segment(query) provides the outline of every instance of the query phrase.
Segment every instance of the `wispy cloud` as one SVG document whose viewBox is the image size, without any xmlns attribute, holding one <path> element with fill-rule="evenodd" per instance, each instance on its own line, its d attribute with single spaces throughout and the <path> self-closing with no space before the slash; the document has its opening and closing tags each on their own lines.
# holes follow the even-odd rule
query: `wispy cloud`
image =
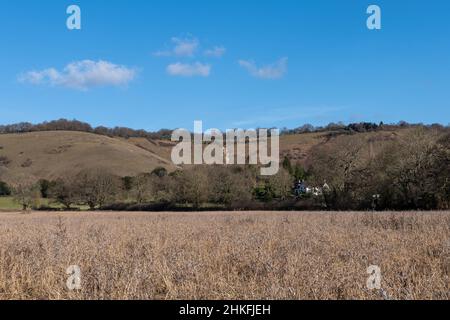
<svg viewBox="0 0 450 320">
<path fill-rule="evenodd" d="M 188 63 L 184 63 L 176 62 L 178 63 L 170 64 L 167 68 L 167 73 L 173 76 L 192 77 L 196 76 L 205 77 L 209 77 L 211 70 L 211 66 L 207 64 L 203 64 L 199 62 L 194 63 L 190 64 Z"/>
<path fill-rule="evenodd" d="M 184 38 L 172 37 L 171 41 L 174 47 L 169 50 L 158 51 L 153 54 L 156 56 L 165 56 L 172 57 L 170 56 L 181 57 L 193 57 L 195 54 L 199 46 L 199 41 L 195 38 Z"/>
<path fill-rule="evenodd" d="M 204 55 L 210 57 L 214 57 L 218 58 L 223 56 L 226 52 L 226 48 L 222 46 L 215 46 L 215 47 L 211 49 L 205 50 Z"/>
<path fill-rule="evenodd" d="M 272 64 L 264 66 L 257 66 L 254 61 L 243 60 L 239 60 L 239 65 L 248 71 L 252 76 L 263 79 L 277 79 L 281 78 L 286 74 L 288 66 L 288 58 L 285 57 Z"/>
<path fill-rule="evenodd" d="M 125 86 L 135 78 L 137 73 L 135 69 L 120 65 L 117 65 L 107 61 L 101 61 L 84 60 L 73 62 L 65 66 L 61 71 L 54 68 L 50 68 L 38 71 L 30 71 L 20 75 L 17 79 L 21 82 L 36 85 L 42 85 L 59 86 L 81 90 L 86 90 L 93 87 L 110 86 Z"/>
</svg>

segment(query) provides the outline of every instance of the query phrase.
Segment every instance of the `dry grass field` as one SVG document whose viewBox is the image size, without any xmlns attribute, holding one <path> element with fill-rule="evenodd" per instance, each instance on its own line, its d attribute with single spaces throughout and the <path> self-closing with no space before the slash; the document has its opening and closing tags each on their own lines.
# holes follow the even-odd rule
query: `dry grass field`
<svg viewBox="0 0 450 320">
<path fill-rule="evenodd" d="M 450 299 L 450 212 L 408 213 L 307 213 L 286 212 L 230 213 L 225 212 L 185 213 L 82 213 L 0 213 L 0 299 L 426 299 Z M 71 264 L 81 267 L 81 291 L 69 291 L 66 286 L 66 270 Z M 372 265 L 380 266 L 382 276 L 382 290 L 367 290 L 366 283 L 368 277 L 367 268 Z"/>
</svg>

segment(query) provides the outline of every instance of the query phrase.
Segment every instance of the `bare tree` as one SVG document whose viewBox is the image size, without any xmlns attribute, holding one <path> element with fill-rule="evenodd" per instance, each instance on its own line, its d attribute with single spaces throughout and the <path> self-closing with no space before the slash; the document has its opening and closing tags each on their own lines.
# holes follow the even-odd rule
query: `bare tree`
<svg viewBox="0 0 450 320">
<path fill-rule="evenodd" d="M 90 209 L 94 209 L 97 207 L 101 207 L 107 203 L 114 200 L 119 189 L 120 183 L 119 179 L 115 176 L 104 170 L 100 169 L 90 169 L 80 172 L 76 177 L 76 193 L 81 203 L 88 205 Z"/>
<path fill-rule="evenodd" d="M 151 201 L 153 185 L 152 187 L 151 179 L 150 175 L 146 174 L 141 174 L 133 179 L 133 183 L 131 191 L 131 194 L 133 198 L 139 204 Z"/>
<path fill-rule="evenodd" d="M 205 171 L 200 167 L 194 167 L 188 169 L 184 171 L 176 178 L 175 187 L 175 191 L 177 194 L 177 199 L 182 202 L 192 204 L 194 208 L 199 208 L 203 202 L 204 203 L 208 200 L 209 196 L 210 188 L 208 182 L 208 177 Z"/>
<path fill-rule="evenodd" d="M 310 182 L 317 186 L 322 186 L 326 182 L 331 189 L 325 196 L 325 201 L 328 206 L 336 209 L 351 208 L 355 207 L 362 199 L 367 197 L 362 191 L 361 187 L 369 182 L 371 178 L 369 168 L 370 159 L 368 149 L 369 145 L 364 137 L 357 135 L 339 136 L 330 140 L 326 143 L 318 146 L 313 150 L 309 160 L 311 177 Z"/>
<path fill-rule="evenodd" d="M 21 205 L 24 212 L 31 208 L 38 208 L 40 205 L 40 192 L 39 188 L 37 184 L 32 184 L 20 183 L 15 185 L 13 189 L 14 201 Z"/>
<path fill-rule="evenodd" d="M 429 209 L 436 208 L 441 202 L 445 207 L 445 189 L 448 188 L 449 170 L 449 164 L 450 155 L 448 145 L 446 146 L 444 140 L 439 140 L 441 136 L 439 131 L 419 127 L 396 143 L 391 149 L 391 161 L 386 164 L 385 170 L 391 178 L 390 182 L 396 194 L 398 194 L 398 199 L 394 199 L 404 208 L 414 208 Z"/>
<path fill-rule="evenodd" d="M 76 180 L 72 177 L 61 178 L 56 180 L 55 182 L 50 184 L 49 191 L 49 197 L 55 200 L 56 202 L 62 204 L 68 211 L 72 205 L 76 203 L 79 199 L 79 197 L 76 186 Z"/>
<path fill-rule="evenodd" d="M 251 202 L 253 197 L 252 191 L 256 183 L 256 176 L 254 173 L 242 166 L 214 166 L 208 168 L 208 177 L 210 189 L 209 194 L 209 201 L 213 203 L 222 204 L 228 207 L 233 207 Z"/>
<path fill-rule="evenodd" d="M 293 183 L 293 179 L 291 175 L 284 169 L 280 169 L 277 174 L 269 177 L 267 181 L 267 184 L 271 191 L 273 198 L 279 200 L 285 200 L 289 198 L 292 194 Z"/>
</svg>

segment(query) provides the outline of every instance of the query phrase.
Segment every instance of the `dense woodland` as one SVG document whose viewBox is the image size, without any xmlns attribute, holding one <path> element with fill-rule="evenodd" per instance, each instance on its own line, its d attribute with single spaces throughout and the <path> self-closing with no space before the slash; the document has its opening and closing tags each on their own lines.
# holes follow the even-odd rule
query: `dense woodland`
<svg viewBox="0 0 450 320">
<path fill-rule="evenodd" d="M 33 184 L 10 186 L 0 181 L 0 195 L 13 195 L 24 208 L 44 209 L 39 202 L 40 197 L 47 198 L 67 210 L 83 206 L 93 209 L 126 210 L 176 210 L 229 209 L 234 210 L 249 209 L 288 210 L 301 209 L 334 210 L 373 210 L 450 209 L 450 129 L 442 126 L 412 126 L 408 134 L 391 139 L 370 137 L 356 132 L 363 130 L 380 130 L 378 126 L 361 125 L 358 130 L 355 126 L 352 134 L 345 133 L 349 125 L 339 134 L 333 135 L 328 143 L 320 144 L 313 149 L 304 164 L 293 163 L 287 155 L 283 160 L 282 167 L 277 175 L 266 177 L 259 175 L 259 168 L 255 166 L 194 166 L 171 172 L 161 168 L 133 177 L 117 177 L 113 173 L 95 169 L 83 171 L 74 176 L 63 177 L 54 181 L 42 180 Z M 318 192 L 298 192 L 295 185 L 300 181 Z M 57 124 L 48 124 L 47 130 Z"/>
</svg>

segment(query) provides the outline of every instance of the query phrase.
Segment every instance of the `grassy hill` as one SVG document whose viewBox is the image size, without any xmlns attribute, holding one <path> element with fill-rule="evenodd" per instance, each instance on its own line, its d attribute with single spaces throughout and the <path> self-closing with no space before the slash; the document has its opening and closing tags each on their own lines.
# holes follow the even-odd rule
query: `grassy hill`
<svg viewBox="0 0 450 320">
<path fill-rule="evenodd" d="M 143 138 L 131 138 L 127 139 L 74 131 L 43 131 L 30 133 L 10 134 L 0 134 L 0 179 L 8 183 L 14 183 L 24 179 L 46 179 L 51 180 L 66 175 L 75 174 L 84 169 L 93 168 L 101 168 L 119 176 L 132 176 L 151 171 L 157 167 L 163 167 L 170 171 L 176 170 L 170 159 L 171 149 L 176 144 L 166 140 L 155 140 Z M 309 156 L 317 147 L 332 146 L 335 142 L 335 137 L 344 134 L 331 131 L 283 135 L 280 139 L 280 156 L 281 160 L 287 155 L 292 161 L 307 164 Z M 411 129 L 398 129 L 361 133 L 355 133 L 366 142 L 368 157 L 387 141 L 396 139 L 408 133 Z"/>
<path fill-rule="evenodd" d="M 146 148 L 144 142 L 137 140 L 127 140 L 88 133 L 69 131 L 51 131 L 16 134 L 6 134 L 0 135 L 0 179 L 12 184 L 22 179 L 35 179 L 43 178 L 51 180 L 67 174 L 72 174 L 88 168 L 102 168 L 120 176 L 135 175 L 145 172 L 149 172 L 157 167 L 164 167 L 170 171 L 175 169 L 167 156 L 170 149 L 163 142 L 161 146 L 159 141 L 147 142 L 151 147 Z"/>
</svg>

